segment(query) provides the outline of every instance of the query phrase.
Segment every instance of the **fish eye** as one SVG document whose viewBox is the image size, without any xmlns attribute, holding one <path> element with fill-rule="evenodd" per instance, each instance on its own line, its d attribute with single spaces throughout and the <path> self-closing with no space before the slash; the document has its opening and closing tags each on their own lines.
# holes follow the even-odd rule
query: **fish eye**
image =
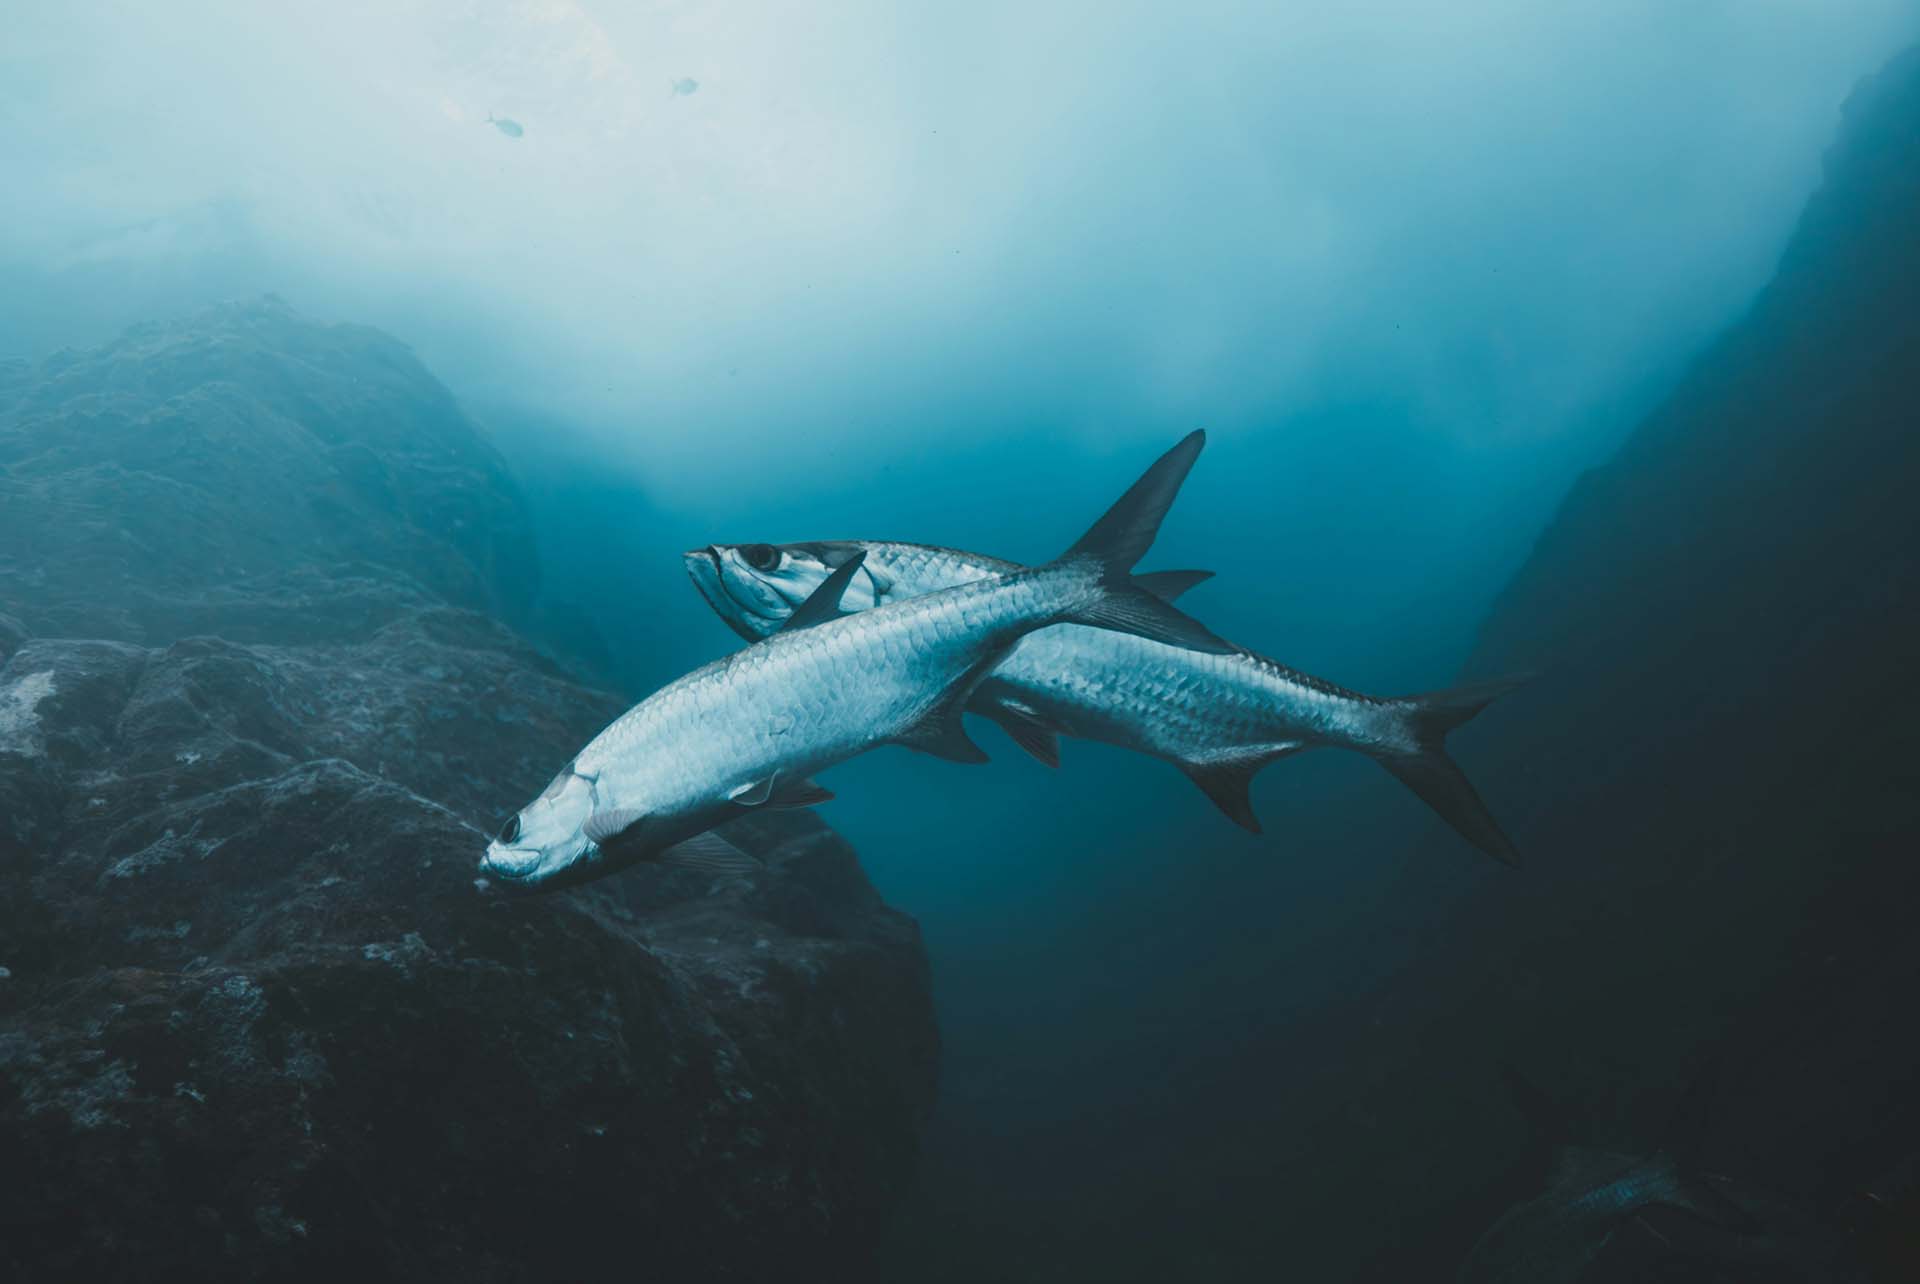
<svg viewBox="0 0 1920 1284">
<path fill-rule="evenodd" d="M 780 553 L 773 545 L 761 543 L 740 545 L 740 554 L 749 567 L 757 571 L 768 572 L 775 570 L 780 562 Z"/>
<path fill-rule="evenodd" d="M 520 817 L 517 812 L 503 824 L 497 836 L 497 841 L 503 844 L 512 844 L 520 834 Z"/>
</svg>

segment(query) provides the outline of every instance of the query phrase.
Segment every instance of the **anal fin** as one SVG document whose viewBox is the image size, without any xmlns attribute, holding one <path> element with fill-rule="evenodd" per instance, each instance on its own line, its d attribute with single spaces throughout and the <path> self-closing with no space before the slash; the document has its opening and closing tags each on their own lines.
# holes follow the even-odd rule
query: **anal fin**
<svg viewBox="0 0 1920 1284">
<path fill-rule="evenodd" d="M 991 758 L 968 736 L 961 715 L 977 689 L 1017 642 L 1017 637 L 978 659 L 942 692 L 938 700 L 916 724 L 892 738 L 893 743 L 951 761 L 972 764 L 987 763 Z"/>
<path fill-rule="evenodd" d="M 1254 776 L 1268 763 L 1302 750 L 1306 746 L 1298 742 L 1279 742 L 1248 751 L 1201 760 L 1184 761 L 1178 764 L 1189 777 L 1228 818 L 1250 832 L 1258 834 L 1263 831 L 1251 804 L 1250 787 Z"/>
<path fill-rule="evenodd" d="M 950 709 L 942 708 L 924 718 L 905 733 L 895 737 L 894 742 L 910 749 L 955 762 L 974 764 L 989 762 L 990 758 L 969 736 L 961 720 L 961 710 L 957 706 Z"/>
</svg>

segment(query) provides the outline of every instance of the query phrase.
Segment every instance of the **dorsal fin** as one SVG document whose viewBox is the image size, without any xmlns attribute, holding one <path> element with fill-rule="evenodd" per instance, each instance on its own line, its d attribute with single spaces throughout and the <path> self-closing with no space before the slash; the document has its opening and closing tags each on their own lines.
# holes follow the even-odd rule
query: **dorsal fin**
<svg viewBox="0 0 1920 1284">
<path fill-rule="evenodd" d="M 1062 557 L 1062 561 L 1081 556 L 1095 558 L 1114 579 L 1123 578 L 1148 551 L 1170 506 L 1206 442 L 1204 431 L 1194 431 L 1156 461 Z"/>
<path fill-rule="evenodd" d="M 835 569 L 790 616 L 779 631 L 783 633 L 805 629 L 838 618 L 841 614 L 841 599 L 853 577 L 861 568 L 867 554 L 862 549 Z"/>
<path fill-rule="evenodd" d="M 1174 570 L 1134 575 L 1133 580 L 1135 585 L 1167 602 L 1173 602 L 1191 588 L 1213 577 L 1215 572 L 1200 570 Z"/>
<path fill-rule="evenodd" d="M 1099 577 L 1099 593 L 1067 616 L 1065 621 L 1138 635 L 1160 643 L 1213 654 L 1231 654 L 1237 649 L 1159 597 L 1134 582 L 1130 572 L 1151 546 L 1167 511 L 1204 444 L 1204 433 L 1197 430 L 1159 458 L 1083 537 L 1051 566 L 1074 565 Z"/>
</svg>

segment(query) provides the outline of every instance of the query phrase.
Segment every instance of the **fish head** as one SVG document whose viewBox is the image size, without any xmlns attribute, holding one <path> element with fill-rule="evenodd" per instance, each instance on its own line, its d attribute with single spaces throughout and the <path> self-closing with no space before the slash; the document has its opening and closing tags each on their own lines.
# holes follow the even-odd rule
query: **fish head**
<svg viewBox="0 0 1920 1284">
<path fill-rule="evenodd" d="M 700 593 L 731 628 L 750 642 L 779 631 L 796 609 L 839 567 L 856 555 L 870 552 L 869 546 L 856 540 L 777 545 L 756 543 L 711 545 L 684 553 L 684 564 Z M 884 601 L 891 582 L 868 556 L 840 599 L 843 612 L 863 611 Z"/>
<path fill-rule="evenodd" d="M 507 819 L 489 843 L 481 863 L 482 873 L 505 887 L 520 891 L 544 890 L 576 883 L 598 876 L 602 855 L 598 846 L 584 832 L 595 808 L 594 779 L 577 771 L 575 763 L 569 763 L 536 799 Z"/>
</svg>

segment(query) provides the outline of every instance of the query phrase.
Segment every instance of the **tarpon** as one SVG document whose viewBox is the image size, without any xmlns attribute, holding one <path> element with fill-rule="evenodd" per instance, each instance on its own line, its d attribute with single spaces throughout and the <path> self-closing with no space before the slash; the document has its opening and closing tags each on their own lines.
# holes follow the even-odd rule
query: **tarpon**
<svg viewBox="0 0 1920 1284">
<path fill-rule="evenodd" d="M 1685 1174 L 1669 1155 L 1639 1156 L 1568 1147 L 1560 1152 L 1546 1192 L 1511 1209 L 1481 1236 L 1457 1275 L 1459 1284 L 1576 1284 L 1622 1231 L 1637 1224 L 1664 1241 L 1664 1236 L 1645 1216 L 1656 1209 L 1673 1209 L 1716 1227 L 1741 1228 L 1750 1223 L 1744 1211 L 1701 1179 Z M 1757 1243 L 1729 1237 L 1718 1245 L 1720 1254 L 1753 1254 Z"/>
<path fill-rule="evenodd" d="M 975 691 L 968 709 L 1000 724 L 1016 742 L 1050 766 L 1058 763 L 1057 735 L 1100 741 L 1161 758 L 1179 766 L 1230 819 L 1259 833 L 1249 793 L 1253 776 L 1269 762 L 1315 747 L 1344 747 L 1370 756 L 1407 785 L 1467 840 L 1504 863 L 1518 863 L 1517 851 L 1445 748 L 1445 736 L 1517 683 L 1505 681 L 1397 698 L 1380 698 L 1344 688 L 1247 650 L 1200 654 L 1137 636 L 1062 624 L 1027 636 Z M 688 552 L 683 560 L 702 595 L 736 632 L 751 639 L 779 629 L 799 602 L 840 568 L 859 562 L 842 600 L 847 609 L 883 606 L 979 579 L 1018 572 L 1017 563 L 947 548 L 883 540 L 717 545 Z M 1172 598 L 1209 574 L 1175 571 L 1137 577 L 1136 582 Z"/>
<path fill-rule="evenodd" d="M 843 614 L 843 595 L 862 569 L 859 556 L 845 557 L 785 619 L 781 629 L 664 687 L 610 724 L 558 773 L 544 792 L 506 822 L 481 861 L 484 873 L 520 890 L 580 883 L 649 858 L 718 868 L 738 864 L 739 855 L 712 841 L 685 844 L 748 808 L 810 805 L 832 796 L 811 780 L 812 774 L 883 743 L 897 743 L 961 762 L 986 759 L 962 728 L 961 711 L 976 686 L 1026 633 L 1065 621 L 1151 636 L 1171 645 L 1226 651 L 1227 645 L 1132 580 L 1129 571 L 1146 552 L 1205 439 L 1198 431 L 1167 453 L 1062 557 L 1039 568 L 1018 568 L 860 613 Z"/>
<path fill-rule="evenodd" d="M 1567 1137 L 1593 1135 L 1598 1122 L 1537 1086 L 1509 1062 L 1498 1066 L 1512 1105 L 1551 1154 L 1550 1175 L 1540 1193 L 1507 1209 L 1478 1240 L 1457 1274 L 1458 1284 L 1568 1284 L 1591 1279 L 1693 1278 L 1828 1281 L 1858 1278 L 1841 1267 L 1853 1257 L 1853 1237 L 1862 1228 L 1850 1218 L 1835 1218 L 1805 1201 L 1703 1170 L 1679 1158 L 1671 1145 L 1693 1149 L 1710 1126 L 1729 1049 L 1721 1048 L 1694 1072 L 1668 1112 L 1659 1145 L 1653 1151 L 1568 1143 Z M 1863 1193 L 1859 1214 L 1870 1214 L 1876 1196 Z"/>
</svg>

